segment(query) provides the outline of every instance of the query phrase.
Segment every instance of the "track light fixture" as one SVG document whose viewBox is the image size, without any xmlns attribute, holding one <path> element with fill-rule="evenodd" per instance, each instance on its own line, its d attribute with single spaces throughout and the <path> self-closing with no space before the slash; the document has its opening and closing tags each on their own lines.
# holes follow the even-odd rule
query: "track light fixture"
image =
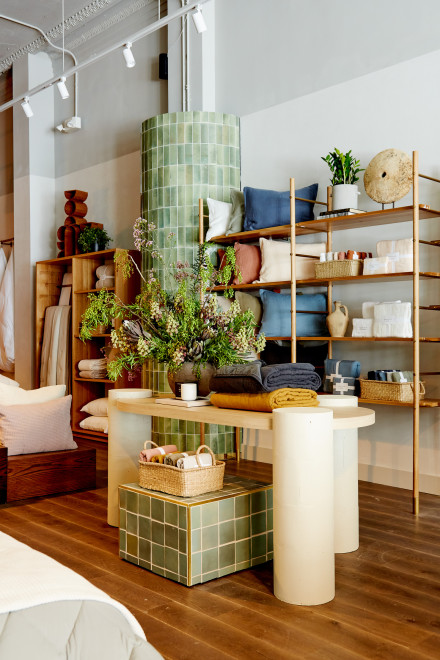
<svg viewBox="0 0 440 660">
<path fill-rule="evenodd" d="M 22 107 L 25 114 L 29 119 L 33 116 L 33 112 L 31 106 L 29 102 L 29 98 L 30 97 L 26 96 L 21 104 Z"/>
<path fill-rule="evenodd" d="M 123 53 L 125 60 L 127 68 L 132 68 L 135 66 L 136 62 L 131 50 L 132 44 L 131 42 L 127 42 L 123 50 Z"/>
<path fill-rule="evenodd" d="M 61 97 L 63 100 L 69 98 L 70 95 L 66 85 L 66 77 L 64 76 L 63 75 L 57 83 L 57 87 Z"/>
<path fill-rule="evenodd" d="M 199 34 L 202 33 L 207 30 L 207 26 L 205 20 L 201 11 L 201 7 L 197 5 L 197 10 L 192 15 L 193 20 L 197 31 Z"/>
</svg>

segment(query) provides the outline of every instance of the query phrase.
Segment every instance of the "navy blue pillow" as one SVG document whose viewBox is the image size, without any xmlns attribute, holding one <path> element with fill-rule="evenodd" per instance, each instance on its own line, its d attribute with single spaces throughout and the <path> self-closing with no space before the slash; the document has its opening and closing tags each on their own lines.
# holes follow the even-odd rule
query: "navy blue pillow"
<svg viewBox="0 0 440 660">
<path fill-rule="evenodd" d="M 260 295 L 263 306 L 263 316 L 260 330 L 267 337 L 285 337 L 291 335 L 291 299 L 290 295 L 277 293 L 267 290 L 260 289 Z M 326 326 L 326 314 L 315 314 L 297 313 L 302 310 L 327 312 L 327 299 L 325 294 L 312 294 L 296 295 L 297 312 L 296 317 L 296 332 L 297 336 L 317 337 L 322 336 L 328 336 L 328 330 Z"/>
<path fill-rule="evenodd" d="M 255 230 L 270 227 L 290 224 L 290 191 L 282 192 L 270 190 L 259 189 L 248 187 L 244 187 L 245 211 L 245 216 L 243 228 L 244 231 Z M 314 219 L 313 210 L 314 204 L 297 200 L 295 202 L 295 222 L 309 221 Z M 295 191 L 295 196 L 312 200 L 316 200 L 318 184 L 316 183 Z"/>
</svg>

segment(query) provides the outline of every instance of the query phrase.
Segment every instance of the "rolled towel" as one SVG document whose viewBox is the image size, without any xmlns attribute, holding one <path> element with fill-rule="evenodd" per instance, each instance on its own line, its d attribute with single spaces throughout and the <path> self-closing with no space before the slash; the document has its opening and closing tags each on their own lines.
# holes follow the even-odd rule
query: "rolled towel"
<svg viewBox="0 0 440 660">
<path fill-rule="evenodd" d="M 113 288 L 115 285 L 115 277 L 104 277 L 106 278 L 98 279 L 95 286 L 97 290 L 104 288 Z"/>
<path fill-rule="evenodd" d="M 172 453 L 168 453 L 164 458 L 164 464 L 166 465 L 177 466 L 177 462 L 178 460 L 186 457 L 195 455 L 196 451 L 192 451 L 184 452 L 179 452 L 177 451 Z"/>
<path fill-rule="evenodd" d="M 317 395 L 315 391 L 301 388 L 283 388 L 270 392 L 264 392 L 256 394 L 249 394 L 245 393 L 237 394 L 217 393 L 211 394 L 211 403 L 217 407 L 257 411 L 264 412 L 272 412 L 275 408 L 296 407 L 314 407 L 318 405 Z"/>
<path fill-rule="evenodd" d="M 163 456 L 168 453 L 175 452 L 177 451 L 177 445 L 164 445 L 166 446 L 157 447 L 149 449 L 142 449 L 139 455 L 139 460 L 143 462 L 150 462 L 153 456 Z"/>
<path fill-rule="evenodd" d="M 213 462 L 211 455 L 206 453 L 200 453 L 199 456 L 200 466 L 197 461 L 197 457 L 193 455 L 178 459 L 176 467 L 180 469 L 188 469 L 195 468 L 212 466 Z"/>
<path fill-rule="evenodd" d="M 321 377 L 316 373 L 313 365 L 309 363 L 285 363 L 283 364 L 275 364 L 262 367 L 261 371 L 263 387 L 265 391 L 270 392 L 282 388 L 300 388 L 310 390 L 318 390 L 321 384 Z"/>
<path fill-rule="evenodd" d="M 99 266 L 96 270 L 96 275 L 98 279 L 102 279 L 106 277 L 114 277 L 115 273 L 114 264 L 106 264 Z"/>
<path fill-rule="evenodd" d="M 85 370 L 106 370 L 107 366 L 107 358 L 98 358 L 96 359 L 84 359 L 79 361 L 77 366 L 80 371 Z"/>
</svg>

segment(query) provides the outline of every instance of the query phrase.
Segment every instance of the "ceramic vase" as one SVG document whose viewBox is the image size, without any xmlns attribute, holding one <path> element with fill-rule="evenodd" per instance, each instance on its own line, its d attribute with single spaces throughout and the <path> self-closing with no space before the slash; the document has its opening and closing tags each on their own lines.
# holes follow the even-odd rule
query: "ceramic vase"
<svg viewBox="0 0 440 660">
<path fill-rule="evenodd" d="M 332 210 L 336 211 L 337 210 L 351 208 L 358 209 L 358 197 L 360 193 L 356 184 L 338 184 L 333 186 L 332 191 Z"/>
<path fill-rule="evenodd" d="M 174 395 L 176 390 L 175 385 L 177 383 L 184 383 L 197 382 L 197 390 L 198 396 L 207 396 L 211 391 L 209 384 L 211 377 L 215 374 L 216 368 L 209 364 L 201 367 L 201 374 L 199 379 L 193 372 L 194 362 L 185 362 L 179 370 L 172 374 L 168 373 L 168 382 Z"/>
<path fill-rule="evenodd" d="M 346 306 L 340 301 L 334 301 L 335 310 L 327 316 L 326 321 L 327 326 L 331 336 L 334 337 L 344 337 L 348 326 L 349 319 L 348 310 Z"/>
</svg>

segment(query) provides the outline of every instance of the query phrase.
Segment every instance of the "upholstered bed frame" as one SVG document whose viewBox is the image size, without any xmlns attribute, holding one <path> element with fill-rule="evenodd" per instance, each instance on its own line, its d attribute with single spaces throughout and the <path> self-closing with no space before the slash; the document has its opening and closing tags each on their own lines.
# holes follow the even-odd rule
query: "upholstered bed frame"
<svg viewBox="0 0 440 660">
<path fill-rule="evenodd" d="M 35 497 L 67 492 L 84 489 L 93 489 L 96 485 L 96 450 L 80 448 L 58 451 L 8 456 L 6 447 L 0 447 L 0 504 Z"/>
</svg>

